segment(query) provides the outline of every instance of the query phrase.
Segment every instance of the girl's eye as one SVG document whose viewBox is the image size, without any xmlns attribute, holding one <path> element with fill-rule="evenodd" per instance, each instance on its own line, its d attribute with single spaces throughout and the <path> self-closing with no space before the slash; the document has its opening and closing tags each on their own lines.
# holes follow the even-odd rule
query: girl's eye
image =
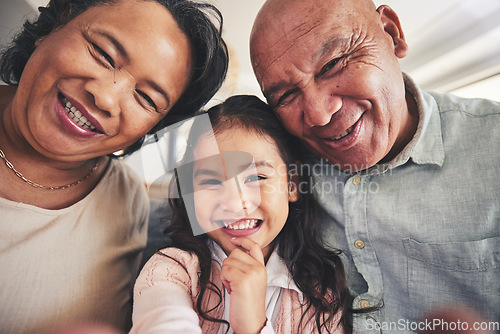
<svg viewBox="0 0 500 334">
<path fill-rule="evenodd" d="M 215 186 L 223 184 L 218 180 L 216 179 L 204 179 L 199 182 L 200 185 L 205 186 Z"/>
<path fill-rule="evenodd" d="M 96 50 L 99 55 L 99 59 L 102 63 L 108 67 L 114 68 L 115 67 L 115 63 L 112 57 L 108 54 L 102 49 L 96 45 L 97 44 L 92 43 L 93 48 Z"/>
<path fill-rule="evenodd" d="M 156 111 L 158 111 L 158 109 L 156 105 L 152 99 L 145 93 L 139 90 L 136 90 L 137 93 L 140 98 L 141 102 L 142 105 L 146 104 L 147 106 L 145 107 L 149 108 L 153 108 Z"/>
<path fill-rule="evenodd" d="M 247 177 L 246 176 L 244 183 L 254 182 L 267 179 L 263 176 L 262 175 L 258 175 L 254 174 L 255 175 L 251 175 Z"/>
</svg>

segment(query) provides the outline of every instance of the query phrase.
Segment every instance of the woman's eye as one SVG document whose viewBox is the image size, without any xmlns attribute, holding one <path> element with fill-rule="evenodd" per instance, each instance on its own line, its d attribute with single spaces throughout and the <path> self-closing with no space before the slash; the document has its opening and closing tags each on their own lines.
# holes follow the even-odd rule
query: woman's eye
<svg viewBox="0 0 500 334">
<path fill-rule="evenodd" d="M 254 182 L 266 179 L 267 178 L 261 175 L 259 175 L 253 174 L 255 175 L 251 175 L 245 178 L 245 183 Z"/>
<path fill-rule="evenodd" d="M 142 103 L 144 104 L 144 103 L 148 105 L 146 107 L 155 109 L 155 111 L 158 111 L 158 109 L 156 105 L 152 99 L 145 93 L 139 90 L 136 90 L 136 91 L 140 98 Z"/>
<path fill-rule="evenodd" d="M 92 45 L 99 55 L 99 57 L 100 61 L 113 68 L 115 67 L 115 63 L 112 57 L 108 54 L 102 49 L 95 44 L 93 42 Z"/>
</svg>

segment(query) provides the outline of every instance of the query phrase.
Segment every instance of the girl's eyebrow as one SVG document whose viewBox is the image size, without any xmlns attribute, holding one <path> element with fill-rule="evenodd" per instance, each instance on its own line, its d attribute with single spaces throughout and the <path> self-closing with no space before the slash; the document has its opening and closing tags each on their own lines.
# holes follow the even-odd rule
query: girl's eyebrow
<svg viewBox="0 0 500 334">
<path fill-rule="evenodd" d="M 274 168 L 268 161 L 262 160 L 263 161 L 258 161 L 254 163 L 254 166 L 257 167 L 266 167 L 274 169 Z"/>
<path fill-rule="evenodd" d="M 203 176 L 218 176 L 221 174 L 216 171 L 208 169 L 197 169 L 194 174 L 194 177 Z"/>
</svg>

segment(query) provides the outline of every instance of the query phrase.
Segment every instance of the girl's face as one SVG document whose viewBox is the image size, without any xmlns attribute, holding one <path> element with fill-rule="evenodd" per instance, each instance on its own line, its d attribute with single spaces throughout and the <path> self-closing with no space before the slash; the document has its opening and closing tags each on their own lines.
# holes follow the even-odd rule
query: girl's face
<svg viewBox="0 0 500 334">
<path fill-rule="evenodd" d="M 165 116 L 184 91 L 191 75 L 191 49 L 188 39 L 167 9 L 154 1 L 121 0 L 111 5 L 101 5 L 90 8 L 36 43 L 36 49 L 25 67 L 12 107 L 15 128 L 37 151 L 51 158 L 63 161 L 79 161 L 108 154 L 127 147 L 144 135 Z"/>
<path fill-rule="evenodd" d="M 228 254 L 237 247 L 229 241 L 234 237 L 248 237 L 260 245 L 266 261 L 272 251 L 274 240 L 284 226 L 288 216 L 289 202 L 297 200 L 296 187 L 290 187 L 288 181 L 287 168 L 281 157 L 274 141 L 270 137 L 240 128 L 233 128 L 216 135 L 206 134 L 199 139 L 194 151 L 194 161 L 193 176 L 195 215 L 199 223 L 212 239 Z M 253 160 L 246 159 L 250 154 Z"/>
</svg>

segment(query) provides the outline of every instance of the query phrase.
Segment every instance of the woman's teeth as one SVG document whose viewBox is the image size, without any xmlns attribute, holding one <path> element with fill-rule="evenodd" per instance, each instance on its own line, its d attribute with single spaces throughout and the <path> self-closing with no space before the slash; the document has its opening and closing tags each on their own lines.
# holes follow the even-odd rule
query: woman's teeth
<svg viewBox="0 0 500 334">
<path fill-rule="evenodd" d="M 256 227 L 260 221 L 261 220 L 253 219 L 244 219 L 232 224 L 225 223 L 224 221 L 224 227 L 228 229 L 236 230 L 251 229 Z"/>
<path fill-rule="evenodd" d="M 66 99 L 64 97 L 63 102 L 63 104 L 70 118 L 77 124 L 81 127 L 88 130 L 92 131 L 96 130 L 95 126 L 75 107 Z"/>
<path fill-rule="evenodd" d="M 341 139 L 349 134 L 353 131 L 354 127 L 354 125 L 353 125 L 338 136 L 336 136 L 332 137 L 333 140 L 337 140 Z"/>
</svg>

